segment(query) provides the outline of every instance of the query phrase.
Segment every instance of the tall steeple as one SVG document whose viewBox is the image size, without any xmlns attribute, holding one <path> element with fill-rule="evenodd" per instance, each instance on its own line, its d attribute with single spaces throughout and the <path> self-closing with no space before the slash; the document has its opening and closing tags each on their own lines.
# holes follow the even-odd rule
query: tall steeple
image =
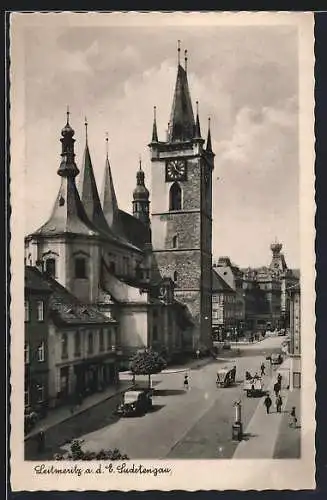
<svg viewBox="0 0 327 500">
<path fill-rule="evenodd" d="M 86 117 L 85 119 L 85 146 L 82 170 L 80 180 L 79 189 L 82 202 L 85 210 L 88 217 L 98 229 L 107 233 L 110 232 L 103 213 L 96 183 L 93 166 L 91 160 L 88 142 L 88 125 Z"/>
<path fill-rule="evenodd" d="M 136 175 L 137 185 L 133 192 L 133 216 L 141 221 L 146 224 L 149 224 L 150 220 L 149 215 L 149 204 L 150 206 L 149 197 L 149 192 L 145 185 L 145 175 L 142 169 L 142 163 L 140 157 L 139 164 L 139 168 Z"/>
<path fill-rule="evenodd" d="M 178 46 L 178 63 L 177 76 L 173 101 L 170 120 L 168 134 L 168 142 L 174 142 L 189 141 L 194 138 L 195 123 L 190 95 L 186 70 L 180 65 L 180 40 Z"/>
<path fill-rule="evenodd" d="M 206 147 L 206 152 L 212 155 L 213 155 L 212 145 L 211 136 L 211 120 L 209 116 L 208 121 L 208 131 Z"/>
<path fill-rule="evenodd" d="M 152 139 L 152 143 L 157 143 L 158 141 L 157 125 L 156 120 L 156 106 L 154 106 L 154 119 L 153 124 Z"/>
<path fill-rule="evenodd" d="M 79 172 L 75 162 L 74 143 L 74 131 L 70 125 L 69 120 L 69 111 L 67 108 L 67 122 L 61 133 L 62 150 L 61 155 L 62 159 L 57 173 L 61 178 L 61 185 L 50 218 L 36 233 L 46 235 L 53 235 L 67 233 L 89 235 L 94 235 L 98 234 L 96 229 L 88 218 L 85 211 L 75 184 L 75 179 Z"/>
<path fill-rule="evenodd" d="M 196 118 L 195 131 L 194 138 L 197 139 L 201 139 L 201 132 L 199 116 L 199 104 L 197 100 L 196 102 Z"/>
</svg>

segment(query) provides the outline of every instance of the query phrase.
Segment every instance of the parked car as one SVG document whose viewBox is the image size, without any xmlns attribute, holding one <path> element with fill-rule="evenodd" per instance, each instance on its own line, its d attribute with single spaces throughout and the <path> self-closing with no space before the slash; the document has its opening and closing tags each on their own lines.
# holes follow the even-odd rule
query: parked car
<svg viewBox="0 0 327 500">
<path fill-rule="evenodd" d="M 124 395 L 123 403 L 118 406 L 115 413 L 123 417 L 141 416 L 147 413 L 152 407 L 152 402 L 153 390 L 149 389 L 142 390 L 130 390 L 125 392 Z"/>
</svg>

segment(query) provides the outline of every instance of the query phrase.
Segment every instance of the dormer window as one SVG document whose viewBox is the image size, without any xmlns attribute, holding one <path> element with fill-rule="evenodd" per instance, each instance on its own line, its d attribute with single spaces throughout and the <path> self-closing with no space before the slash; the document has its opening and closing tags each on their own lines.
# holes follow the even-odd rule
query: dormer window
<svg viewBox="0 0 327 500">
<path fill-rule="evenodd" d="M 86 260 L 85 258 L 77 257 L 79 258 L 75 258 L 75 278 L 78 279 L 85 279 L 87 278 L 86 267 Z"/>
</svg>

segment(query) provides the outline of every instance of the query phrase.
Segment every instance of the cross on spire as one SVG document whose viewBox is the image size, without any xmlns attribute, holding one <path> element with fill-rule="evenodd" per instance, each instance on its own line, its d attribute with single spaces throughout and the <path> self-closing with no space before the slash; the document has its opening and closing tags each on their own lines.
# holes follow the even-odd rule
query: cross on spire
<svg viewBox="0 0 327 500">
<path fill-rule="evenodd" d="M 106 132 L 106 139 L 105 137 L 106 145 L 106 156 L 108 159 L 108 140 L 109 142 L 108 136 L 108 132 Z"/>
<path fill-rule="evenodd" d="M 85 126 L 85 130 L 86 144 L 88 141 L 88 122 L 86 116 L 85 118 L 84 124 Z"/>
</svg>

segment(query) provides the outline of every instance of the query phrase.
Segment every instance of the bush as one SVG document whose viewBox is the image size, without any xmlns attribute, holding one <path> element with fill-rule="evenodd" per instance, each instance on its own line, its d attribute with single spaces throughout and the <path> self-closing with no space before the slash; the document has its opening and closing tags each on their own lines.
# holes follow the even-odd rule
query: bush
<svg viewBox="0 0 327 500">
<path fill-rule="evenodd" d="M 100 450 L 99 452 L 83 451 L 81 445 L 81 441 L 77 440 L 74 440 L 71 445 L 70 450 L 67 457 L 60 454 L 55 454 L 54 457 L 55 460 L 66 460 L 81 461 L 104 460 L 108 460 L 112 461 L 119 460 L 129 460 L 129 457 L 127 455 L 123 454 L 116 448 L 112 450 Z"/>
</svg>

